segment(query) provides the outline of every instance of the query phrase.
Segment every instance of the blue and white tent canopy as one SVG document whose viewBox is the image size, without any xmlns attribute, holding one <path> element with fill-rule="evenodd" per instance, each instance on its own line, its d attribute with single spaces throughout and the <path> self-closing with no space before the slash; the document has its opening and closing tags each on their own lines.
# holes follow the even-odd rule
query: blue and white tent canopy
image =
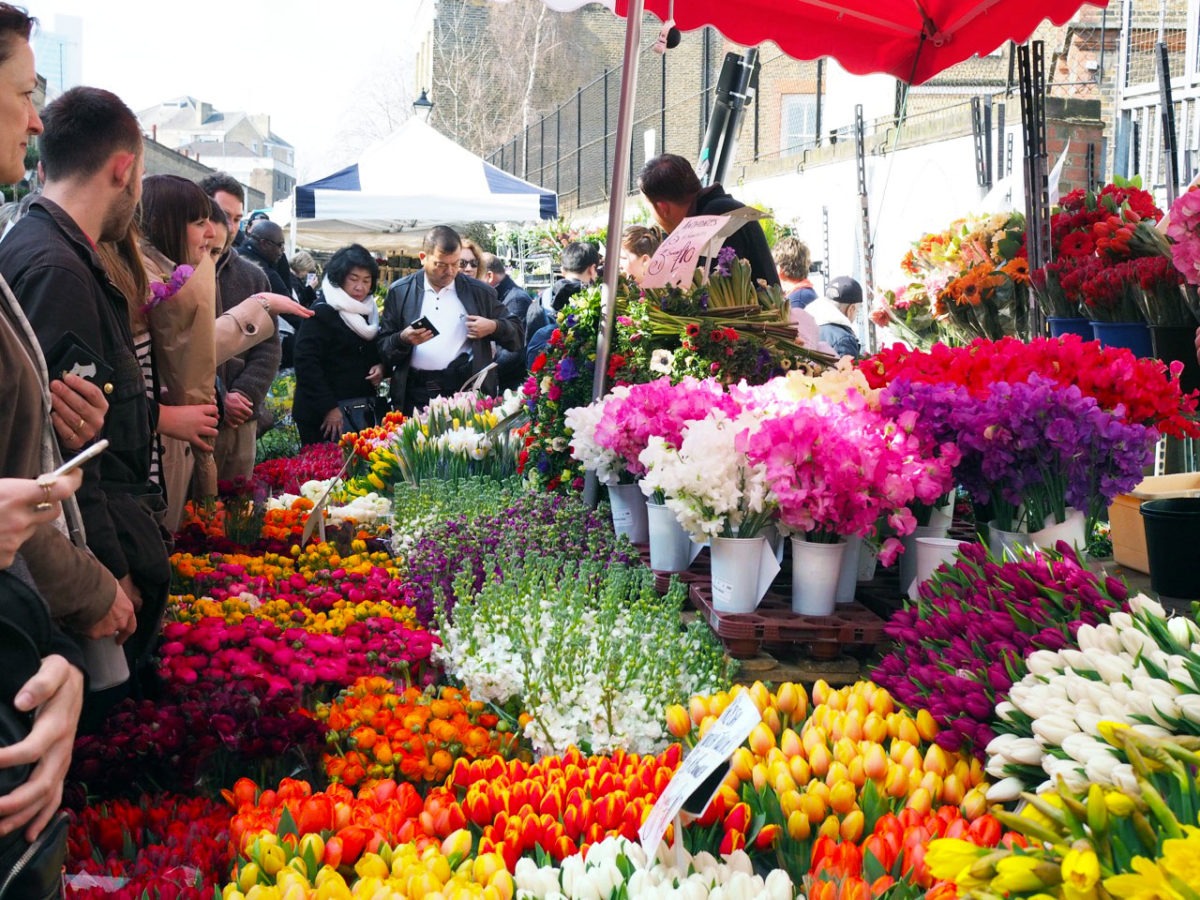
<svg viewBox="0 0 1200 900">
<path fill-rule="evenodd" d="M 414 117 L 385 139 L 367 149 L 357 163 L 328 176 L 296 188 L 294 198 L 294 245 L 314 249 L 334 249 L 356 241 L 375 251 L 412 250 L 430 227 L 439 224 L 460 225 L 472 222 L 522 222 L 557 218 L 557 194 L 508 174 L 478 157 Z M 271 219 L 282 222 L 285 218 L 278 209 Z"/>
</svg>

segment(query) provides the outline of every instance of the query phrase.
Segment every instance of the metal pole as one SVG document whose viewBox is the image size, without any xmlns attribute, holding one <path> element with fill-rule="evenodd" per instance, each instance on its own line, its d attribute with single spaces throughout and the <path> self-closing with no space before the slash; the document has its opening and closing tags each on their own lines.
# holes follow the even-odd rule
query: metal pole
<svg viewBox="0 0 1200 900">
<path fill-rule="evenodd" d="M 1021 45 L 1018 49 L 1018 61 L 1020 73 L 1020 92 L 1025 153 L 1025 196 L 1028 260 L 1031 271 L 1051 261 L 1051 247 L 1049 231 L 1049 207 L 1046 147 L 1044 94 L 1044 44 L 1035 40 L 1031 45 Z M 1029 336 L 1041 336 L 1043 328 L 1041 312 L 1034 294 L 1029 292 Z"/>
<path fill-rule="evenodd" d="M 619 106 L 610 198 L 602 299 L 603 326 L 598 337 L 593 384 L 593 400 L 605 394 L 607 377 L 606 373 L 615 315 L 615 298 L 619 269 L 620 243 L 626 197 L 625 186 L 628 182 L 629 153 L 632 143 L 635 92 L 638 79 L 639 50 L 644 0 L 629 0 L 626 16 L 626 31 L 621 82 L 621 101 Z M 598 502 L 598 485 L 594 473 L 589 472 L 584 485 L 583 500 L 591 508 Z"/>
<path fill-rule="evenodd" d="M 1177 148 L 1176 123 L 1172 95 L 1168 48 L 1166 42 L 1160 41 L 1156 44 L 1156 56 L 1160 96 L 1160 116 L 1162 135 L 1162 145 L 1166 171 L 1165 176 L 1168 207 L 1177 200 L 1180 181 L 1179 160 Z"/>
<path fill-rule="evenodd" d="M 873 253 L 873 245 L 871 237 L 868 189 L 865 167 L 865 124 L 862 103 L 855 106 L 855 129 L 854 134 L 858 188 L 860 203 L 863 278 L 864 308 L 872 301 L 874 288 L 872 259 Z M 875 329 L 871 329 L 868 335 L 868 350 L 873 353 L 877 350 Z"/>
</svg>

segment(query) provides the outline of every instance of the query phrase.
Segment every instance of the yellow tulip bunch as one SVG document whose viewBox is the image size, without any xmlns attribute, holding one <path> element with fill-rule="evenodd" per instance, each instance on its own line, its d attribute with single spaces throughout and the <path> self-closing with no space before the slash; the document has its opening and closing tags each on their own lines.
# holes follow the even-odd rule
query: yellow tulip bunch
<svg viewBox="0 0 1200 900">
<path fill-rule="evenodd" d="M 1200 900 L 1200 828 L 1195 826 L 1200 802 L 1200 738 L 1146 736 L 1118 723 L 1101 722 L 1098 730 L 1119 758 L 1132 766 L 1137 781 L 1137 791 L 1091 784 L 1082 795 L 1071 790 L 1060 776 L 1057 788 L 1038 795 L 1022 794 L 1026 804 L 1019 815 L 995 810 L 997 820 L 1028 838 L 1028 846 L 985 850 L 951 838 L 932 842 L 926 861 L 934 876 L 954 881 L 962 896 L 996 896 L 1045 900 L 1104 900 L 1109 897 L 1130 900 Z"/>
<path fill-rule="evenodd" d="M 395 897 L 436 900 L 512 900 L 516 888 L 512 877 L 499 854 L 487 853 L 471 856 L 472 838 L 468 831 L 459 829 L 443 840 L 440 846 L 434 843 L 419 850 L 415 844 L 404 844 L 393 849 L 381 844 L 377 852 L 363 853 L 352 867 L 336 867 L 327 863 L 316 866 L 300 852 L 290 857 L 282 844 L 268 844 L 251 853 L 255 860 L 240 867 L 236 880 L 224 886 L 221 900 L 390 900 Z M 321 839 L 316 835 L 305 835 L 303 839 Z"/>
<path fill-rule="evenodd" d="M 855 842 L 882 811 L 911 807 L 921 813 L 945 804 L 958 805 L 970 820 L 986 812 L 984 776 L 979 760 L 944 751 L 934 742 L 938 729 L 931 715 L 922 709 L 915 715 L 897 708 L 889 692 L 866 680 L 835 691 L 821 679 L 813 685 L 811 714 L 808 695 L 800 684 L 782 683 L 773 694 L 760 682 L 707 698 L 693 697 L 688 715 L 678 706 L 666 712 L 670 733 L 690 743 L 706 733 L 723 709 L 742 692 L 748 692 L 762 715 L 744 745 L 734 752 L 725 785 L 740 796 L 745 785 L 760 793 L 768 788 L 773 791 L 790 838 L 806 841 L 814 832 Z"/>
</svg>

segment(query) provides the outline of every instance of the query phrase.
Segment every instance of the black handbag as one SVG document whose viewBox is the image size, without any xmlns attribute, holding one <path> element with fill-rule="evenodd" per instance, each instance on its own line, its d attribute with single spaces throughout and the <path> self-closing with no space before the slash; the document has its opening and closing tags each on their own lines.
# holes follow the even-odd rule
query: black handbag
<svg viewBox="0 0 1200 900">
<path fill-rule="evenodd" d="M 17 691 L 40 669 L 41 657 L 36 639 L 22 623 L 38 626 L 45 636 L 51 629 L 48 613 L 41 599 L 19 579 L 7 572 L 0 570 L 0 658 L 5 662 L 0 668 L 0 746 L 11 746 L 27 737 L 33 724 L 33 714 L 18 711 L 13 704 Z M 32 843 L 25 840 L 23 828 L 0 839 L 0 900 L 47 900 L 62 896 L 62 874 L 67 854 L 68 816 L 60 811 Z M 6 795 L 26 781 L 33 768 L 27 764 L 0 769 L 0 795 Z"/>
<path fill-rule="evenodd" d="M 360 432 L 369 427 L 376 427 L 380 421 L 378 398 L 372 397 L 361 397 L 339 401 L 338 405 L 343 417 L 343 432 Z"/>
</svg>

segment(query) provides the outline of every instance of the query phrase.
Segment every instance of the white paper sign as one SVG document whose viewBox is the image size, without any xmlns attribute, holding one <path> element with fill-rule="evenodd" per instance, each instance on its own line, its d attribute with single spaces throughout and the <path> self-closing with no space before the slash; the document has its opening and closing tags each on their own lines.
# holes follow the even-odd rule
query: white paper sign
<svg viewBox="0 0 1200 900">
<path fill-rule="evenodd" d="M 641 845 L 648 858 L 653 858 L 669 825 L 698 786 L 743 743 L 757 723 L 761 721 L 761 715 L 748 693 L 742 693 L 727 707 L 713 726 L 687 756 L 655 804 L 639 831 Z"/>
<path fill-rule="evenodd" d="M 660 245 L 647 266 L 646 275 L 641 279 L 640 286 L 644 288 L 659 288 L 671 285 L 686 287 L 692 284 L 693 274 L 700 259 L 713 257 L 725 238 L 748 222 L 760 219 L 765 214 L 751 207 L 742 207 L 722 215 L 693 216 L 684 219 Z"/>
</svg>

